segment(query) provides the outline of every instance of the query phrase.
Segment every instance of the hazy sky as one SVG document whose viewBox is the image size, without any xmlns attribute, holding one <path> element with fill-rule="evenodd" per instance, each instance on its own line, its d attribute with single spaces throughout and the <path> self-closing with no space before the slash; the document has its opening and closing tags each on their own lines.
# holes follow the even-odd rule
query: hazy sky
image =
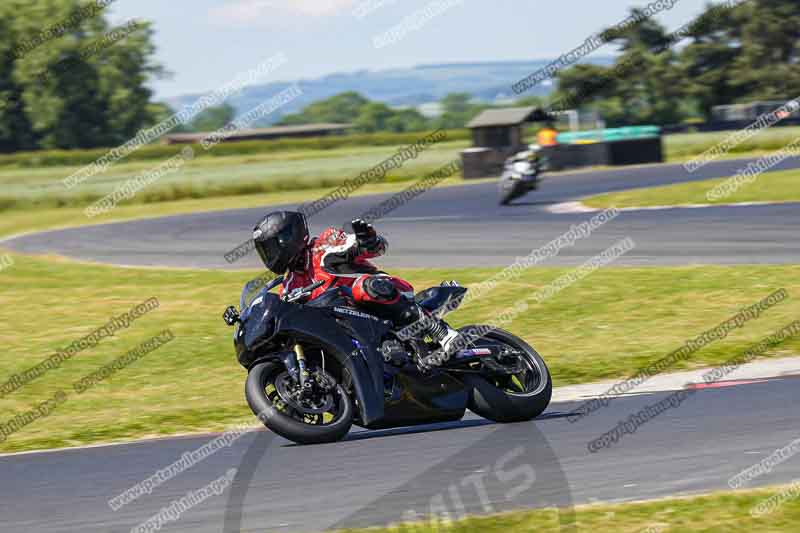
<svg viewBox="0 0 800 533">
<path fill-rule="evenodd" d="M 625 18 L 630 7 L 649 5 L 642 0 L 303 0 L 119 0 L 109 8 L 112 21 L 121 23 L 131 18 L 141 18 L 153 21 L 156 29 L 157 59 L 173 74 L 172 78 L 155 82 L 153 86 L 159 97 L 212 90 L 254 67 L 275 53 L 284 52 L 289 60 L 268 81 L 314 78 L 340 71 L 374 70 L 430 63 L 536 59 L 553 58 L 578 46 L 590 35 Z M 443 12 L 418 24 L 397 41 L 381 48 L 375 48 L 374 38 L 386 32 L 412 14 L 436 3 L 445 8 Z M 673 8 L 655 16 L 670 28 L 676 28 L 689 21 L 702 11 L 706 0 L 678 0 Z M 593 52 L 598 55 L 613 53 L 612 47 Z M 370 6 L 375 10 L 364 16 L 356 16 Z"/>
</svg>

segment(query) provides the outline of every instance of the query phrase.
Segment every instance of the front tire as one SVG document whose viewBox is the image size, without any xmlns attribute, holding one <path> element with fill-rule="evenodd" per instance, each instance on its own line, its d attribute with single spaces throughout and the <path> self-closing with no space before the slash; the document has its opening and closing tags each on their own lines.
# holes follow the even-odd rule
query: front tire
<svg viewBox="0 0 800 533">
<path fill-rule="evenodd" d="M 281 365 L 273 362 L 263 362 L 255 365 L 249 372 L 245 386 L 245 394 L 248 404 L 253 412 L 268 428 L 284 438 L 300 444 L 319 444 L 339 441 L 348 433 L 352 425 L 354 414 L 353 402 L 338 382 L 327 401 L 336 408 L 333 412 L 310 414 L 302 410 L 302 406 L 294 406 L 283 400 L 281 380 L 285 380 L 286 376 L 285 368 Z"/>
<path fill-rule="evenodd" d="M 539 416 L 549 405 L 552 394 L 552 380 L 545 362 L 535 349 L 519 338 L 508 332 L 497 329 L 484 336 L 488 340 L 505 344 L 519 351 L 527 368 L 525 376 L 517 377 L 517 383 L 524 385 L 514 390 L 494 380 L 481 376 L 465 374 L 466 382 L 471 388 L 468 406 L 470 410 L 487 419 L 502 423 L 509 423 L 529 421 Z"/>
<path fill-rule="evenodd" d="M 501 179 L 498 185 L 499 203 L 500 205 L 505 206 L 509 205 L 512 201 L 524 195 L 520 190 L 521 187 L 518 181 L 508 178 L 501 178 Z"/>
</svg>

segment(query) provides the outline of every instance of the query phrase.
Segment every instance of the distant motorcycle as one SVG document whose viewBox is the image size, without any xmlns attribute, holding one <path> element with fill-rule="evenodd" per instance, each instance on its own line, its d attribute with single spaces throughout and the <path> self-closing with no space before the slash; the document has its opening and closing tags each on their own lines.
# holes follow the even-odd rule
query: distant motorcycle
<svg viewBox="0 0 800 533">
<path fill-rule="evenodd" d="M 312 300 L 308 299 L 322 281 L 279 297 L 269 291 L 283 282 L 282 276 L 266 284 L 259 280 L 250 281 L 242 292 L 239 311 L 230 306 L 222 316 L 228 325 L 235 325 L 234 343 L 239 363 L 248 370 L 245 393 L 250 408 L 270 430 L 301 445 L 342 440 L 354 423 L 371 430 L 461 420 L 467 408 L 485 418 L 499 422 L 518 422 L 533 419 L 544 411 L 551 400 L 552 382 L 546 363 L 532 347 L 511 334 L 498 329 L 469 326 L 460 330 L 471 341 L 433 368 L 418 364 L 422 359 L 436 356 L 439 345 L 397 330 L 391 323 L 355 307 L 350 288 L 336 286 Z M 416 294 L 415 301 L 428 312 L 441 314 L 457 308 L 467 290 L 452 281 Z"/>
<path fill-rule="evenodd" d="M 541 148 L 537 145 L 531 145 L 530 149 L 516 154 L 506 160 L 503 173 L 499 182 L 499 205 L 507 205 L 514 200 L 523 196 L 529 192 L 538 188 L 541 173 L 545 170 L 546 162 L 541 153 Z"/>
</svg>

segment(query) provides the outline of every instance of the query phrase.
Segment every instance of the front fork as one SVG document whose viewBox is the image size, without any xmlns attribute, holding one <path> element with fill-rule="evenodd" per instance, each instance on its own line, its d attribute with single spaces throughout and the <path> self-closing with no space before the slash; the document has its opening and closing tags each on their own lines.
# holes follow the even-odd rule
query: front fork
<svg viewBox="0 0 800 533">
<path fill-rule="evenodd" d="M 310 389 L 312 385 L 308 378 L 310 374 L 307 367 L 304 349 L 299 343 L 295 343 L 294 347 L 294 351 L 297 360 L 299 372 L 299 382 L 303 390 Z"/>
<path fill-rule="evenodd" d="M 304 350 L 301 344 L 295 343 L 292 350 L 284 353 L 283 361 L 291 377 L 301 386 L 303 390 L 309 389 L 313 386 L 309 379 L 310 375 L 307 367 L 307 363 Z"/>
</svg>

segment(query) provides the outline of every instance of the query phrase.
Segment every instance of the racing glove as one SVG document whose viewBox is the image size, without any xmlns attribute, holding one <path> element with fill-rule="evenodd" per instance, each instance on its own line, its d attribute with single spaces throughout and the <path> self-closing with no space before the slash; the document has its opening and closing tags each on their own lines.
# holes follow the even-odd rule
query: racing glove
<svg viewBox="0 0 800 533">
<path fill-rule="evenodd" d="M 362 219 L 354 219 L 351 223 L 359 248 L 369 252 L 373 252 L 381 248 L 381 241 L 377 234 L 377 233 L 373 226 Z"/>
</svg>

